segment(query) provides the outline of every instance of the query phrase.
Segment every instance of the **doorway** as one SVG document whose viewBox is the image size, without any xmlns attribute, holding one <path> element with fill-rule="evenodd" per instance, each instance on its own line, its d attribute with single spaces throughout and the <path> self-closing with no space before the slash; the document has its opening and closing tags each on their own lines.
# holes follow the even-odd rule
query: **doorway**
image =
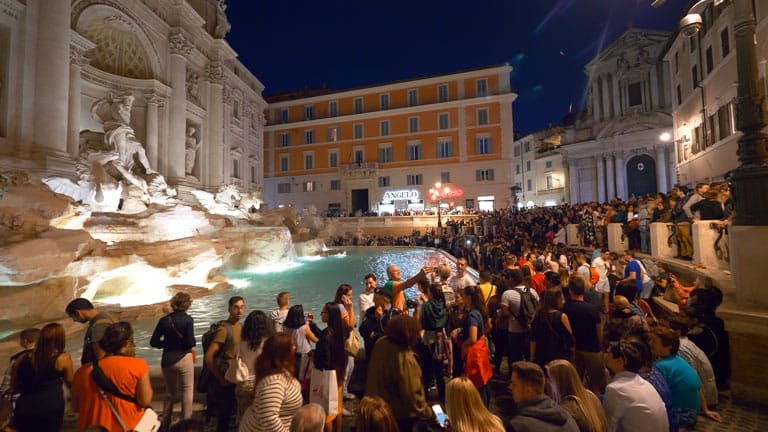
<svg viewBox="0 0 768 432">
<path fill-rule="evenodd" d="M 645 194 L 658 192 L 657 188 L 656 173 L 656 166 L 655 161 L 650 155 L 638 155 L 629 160 L 626 167 L 627 173 L 628 195 L 638 197 Z"/>
<path fill-rule="evenodd" d="M 370 210 L 368 206 L 369 200 L 368 196 L 369 192 L 368 189 L 352 189 L 351 192 L 351 214 L 356 215 L 358 210 L 365 214 Z"/>
</svg>

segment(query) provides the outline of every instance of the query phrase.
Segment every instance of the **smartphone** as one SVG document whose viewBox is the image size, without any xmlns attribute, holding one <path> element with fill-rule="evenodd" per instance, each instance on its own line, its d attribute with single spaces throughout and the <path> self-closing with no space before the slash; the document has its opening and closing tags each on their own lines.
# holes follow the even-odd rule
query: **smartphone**
<svg viewBox="0 0 768 432">
<path fill-rule="evenodd" d="M 438 274 L 438 272 L 439 268 L 437 267 L 433 267 L 433 272 L 434 274 Z"/>
<path fill-rule="evenodd" d="M 435 414 L 437 420 L 441 427 L 445 428 L 447 424 L 447 421 L 446 416 L 441 407 L 439 404 L 436 404 L 432 406 L 433 413 Z"/>
</svg>

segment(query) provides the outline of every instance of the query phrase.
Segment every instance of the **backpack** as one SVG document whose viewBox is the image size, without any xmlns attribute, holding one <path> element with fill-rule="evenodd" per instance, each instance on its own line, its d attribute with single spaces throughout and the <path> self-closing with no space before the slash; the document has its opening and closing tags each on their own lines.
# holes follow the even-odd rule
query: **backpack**
<svg viewBox="0 0 768 432">
<path fill-rule="evenodd" d="M 589 268 L 589 272 L 590 276 L 589 281 L 593 286 L 599 281 L 600 276 L 595 267 L 590 266 Z"/>
<path fill-rule="evenodd" d="M 515 320 L 523 327 L 527 330 L 529 330 L 537 312 L 539 303 L 536 297 L 532 293 L 532 288 L 526 286 L 522 289 L 515 287 L 511 288 L 520 294 L 520 306 L 517 314 L 513 314 Z"/>
<path fill-rule="evenodd" d="M 227 331 L 227 336 L 223 347 L 219 351 L 216 356 L 215 361 L 224 376 L 226 366 L 228 366 L 228 362 L 224 360 L 223 356 L 226 347 L 231 343 L 232 337 L 232 326 L 226 319 L 212 324 L 202 337 L 203 357 L 212 343 L 219 326 L 224 325 Z M 196 388 L 199 393 L 208 393 L 211 385 L 215 383 L 215 379 L 212 375 L 204 360 L 203 365 L 199 375 Z"/>
</svg>

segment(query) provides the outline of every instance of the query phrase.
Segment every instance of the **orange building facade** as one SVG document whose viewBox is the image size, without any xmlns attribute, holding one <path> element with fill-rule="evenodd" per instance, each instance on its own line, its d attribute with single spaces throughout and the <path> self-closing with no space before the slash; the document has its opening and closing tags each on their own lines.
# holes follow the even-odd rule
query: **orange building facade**
<svg viewBox="0 0 768 432">
<path fill-rule="evenodd" d="M 437 207 L 427 192 L 438 182 L 456 184 L 464 190 L 463 196 L 452 199 L 442 205 L 488 210 L 509 206 L 510 198 L 513 134 L 512 103 L 517 95 L 510 90 L 510 66 L 498 66 L 450 74 L 269 103 L 265 131 L 265 163 L 264 196 L 268 206 L 293 205 L 299 210 L 312 207 L 322 212 L 352 214 L 370 212 L 384 214 Z"/>
</svg>

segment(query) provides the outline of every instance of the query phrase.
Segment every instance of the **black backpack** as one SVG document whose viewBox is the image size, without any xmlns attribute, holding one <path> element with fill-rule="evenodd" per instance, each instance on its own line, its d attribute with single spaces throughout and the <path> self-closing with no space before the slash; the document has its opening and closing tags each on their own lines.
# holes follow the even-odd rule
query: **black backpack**
<svg viewBox="0 0 768 432">
<path fill-rule="evenodd" d="M 532 288 L 526 286 L 522 289 L 515 287 L 512 288 L 520 294 L 520 306 L 517 314 L 513 314 L 515 320 L 523 327 L 527 330 L 530 330 L 533 321 L 536 315 L 538 308 L 539 302 L 532 292 Z"/>
<path fill-rule="evenodd" d="M 223 357 L 224 352 L 227 346 L 231 343 L 232 337 L 232 326 L 226 319 L 212 324 L 202 337 L 203 359 L 205 358 L 205 354 L 212 343 L 219 326 L 223 325 L 227 330 L 227 336 L 224 344 L 217 354 L 216 359 L 216 363 L 222 371 L 222 364 L 226 364 Z M 211 385 L 215 380 L 204 360 L 203 361 L 203 365 L 197 383 L 196 390 L 201 393 L 207 393 Z"/>
</svg>

